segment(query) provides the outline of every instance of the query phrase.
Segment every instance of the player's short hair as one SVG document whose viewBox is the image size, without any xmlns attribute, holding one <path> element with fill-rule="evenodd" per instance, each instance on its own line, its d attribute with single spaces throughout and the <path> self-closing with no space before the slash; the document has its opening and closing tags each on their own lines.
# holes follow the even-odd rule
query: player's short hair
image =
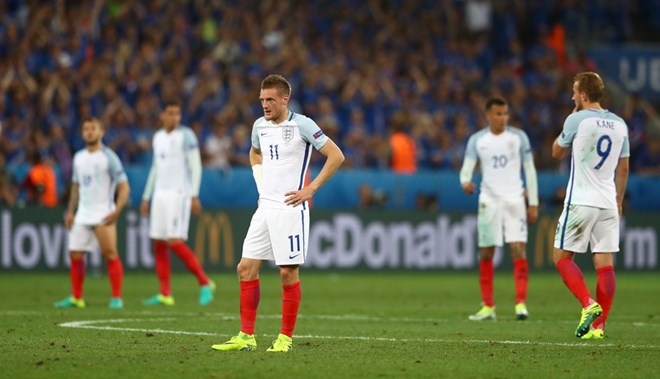
<svg viewBox="0 0 660 379">
<path fill-rule="evenodd" d="M 105 127 L 101 121 L 96 117 L 88 116 L 90 117 L 85 117 L 83 120 L 83 124 L 90 122 L 92 123 L 96 123 L 99 127 L 101 129 L 105 129 Z"/>
<path fill-rule="evenodd" d="M 264 79 L 261 84 L 261 89 L 269 89 L 273 88 L 277 90 L 279 94 L 285 95 L 290 97 L 292 91 L 290 83 L 282 76 L 277 74 L 271 74 Z"/>
<path fill-rule="evenodd" d="M 597 73 L 593 72 L 582 72 L 575 75 L 574 82 L 578 82 L 578 91 L 583 92 L 586 94 L 590 102 L 599 102 L 604 94 L 604 83 L 601 77 Z"/>
<path fill-rule="evenodd" d="M 163 106 L 163 110 L 164 110 L 171 106 L 181 108 L 181 104 L 178 101 L 174 100 L 168 100 L 164 102 Z"/>
<path fill-rule="evenodd" d="M 485 109 L 487 111 L 489 111 L 494 105 L 499 106 L 506 106 L 507 104 L 506 100 L 500 97 L 492 97 L 486 102 Z"/>
</svg>

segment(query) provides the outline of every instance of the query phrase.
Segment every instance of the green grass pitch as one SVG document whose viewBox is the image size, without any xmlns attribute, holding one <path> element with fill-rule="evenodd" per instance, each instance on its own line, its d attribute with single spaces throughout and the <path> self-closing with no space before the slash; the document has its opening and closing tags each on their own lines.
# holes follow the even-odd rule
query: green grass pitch
<svg viewBox="0 0 660 379">
<path fill-rule="evenodd" d="M 422 272 L 392 273 L 357 272 L 347 273 L 302 272 L 302 300 L 292 354 L 265 353 L 279 330 L 281 290 L 275 271 L 265 268 L 256 334 L 258 346 L 255 352 L 217 352 L 210 349 L 211 344 L 223 342 L 239 330 L 237 280 L 234 273 L 211 274 L 218 285 L 215 302 L 206 308 L 196 305 L 198 288 L 193 277 L 184 273 L 173 276 L 173 289 L 177 304 L 173 307 L 144 307 L 140 300 L 154 294 L 158 285 L 153 273 L 127 273 L 124 284 L 125 310 L 108 310 L 109 286 L 106 276 L 87 276 L 85 289 L 86 309 L 55 310 L 51 304 L 70 292 L 67 273 L 1 273 L 0 278 L 0 378 L 260 378 L 264 377 L 323 378 L 416 378 L 528 378 L 589 377 L 594 378 L 657 377 L 660 367 L 660 286 L 657 273 L 618 273 L 617 292 L 604 341 L 582 341 L 573 335 L 579 316 L 579 305 L 554 272 L 531 273 L 528 303 L 530 320 L 516 321 L 513 314 L 513 274 L 498 269 L 494 283 L 498 320 L 473 323 L 466 318 L 480 307 L 477 273 Z M 585 275 L 591 289 L 595 294 L 595 275 Z"/>
</svg>

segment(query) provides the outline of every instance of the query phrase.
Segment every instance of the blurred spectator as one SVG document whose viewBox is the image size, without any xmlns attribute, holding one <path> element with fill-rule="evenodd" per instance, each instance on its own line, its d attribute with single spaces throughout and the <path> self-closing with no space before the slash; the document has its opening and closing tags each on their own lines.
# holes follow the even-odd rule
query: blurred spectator
<svg viewBox="0 0 660 379">
<path fill-rule="evenodd" d="M 251 147 L 250 130 L 244 125 L 238 125 L 234 130 L 232 138 L 230 162 L 235 165 L 248 166 L 250 165 L 249 158 L 249 151 Z"/>
<path fill-rule="evenodd" d="M 416 209 L 418 210 L 436 212 L 438 211 L 438 200 L 436 195 L 434 194 L 418 193 L 416 197 Z"/>
<path fill-rule="evenodd" d="M 388 200 L 387 195 L 383 192 L 378 190 L 374 190 L 370 185 L 365 183 L 359 186 L 358 191 L 358 196 L 359 200 L 358 209 L 377 209 L 384 208 L 386 205 Z"/>
<path fill-rule="evenodd" d="M 636 168 L 636 172 L 643 175 L 660 176 L 660 138 L 656 137 L 654 138 L 649 138 L 644 145 L 641 146 L 631 158 L 633 161 Z"/>
<path fill-rule="evenodd" d="M 3 155 L 0 155 L 0 206 L 6 207 L 10 207 L 14 205 L 16 201 L 17 193 L 17 189 L 12 176 L 6 168 L 5 165 L 5 159 Z"/>
<path fill-rule="evenodd" d="M 49 163 L 45 162 L 40 152 L 32 152 L 32 166 L 29 171 L 24 185 L 26 189 L 28 198 L 27 199 L 28 204 L 38 205 L 46 207 L 55 207 L 58 203 L 56 177 L 55 172 Z"/>
<path fill-rule="evenodd" d="M 395 114 L 392 118 L 392 133 L 390 137 L 390 154 L 391 168 L 395 173 L 412 174 L 417 171 L 417 158 L 416 145 L 414 140 L 405 130 L 405 122 L 409 117 L 402 112 Z"/>
<path fill-rule="evenodd" d="M 627 97 L 622 117 L 627 122 L 630 147 L 631 151 L 635 151 L 645 143 L 647 131 L 647 123 L 652 119 L 657 118 L 657 114 L 651 105 L 637 94 L 632 94 Z"/>
<path fill-rule="evenodd" d="M 48 138 L 50 141 L 50 153 L 59 166 L 62 177 L 68 181 L 72 176 L 72 168 L 73 162 L 71 150 L 69 143 L 65 138 L 64 130 L 58 125 L 56 124 L 51 126 Z"/>
<path fill-rule="evenodd" d="M 227 126 L 221 120 L 217 120 L 213 127 L 213 133 L 209 136 L 204 144 L 203 149 L 204 167 L 219 169 L 223 171 L 228 171 L 230 168 L 230 159 L 232 143 L 232 139 L 228 134 Z"/>
</svg>

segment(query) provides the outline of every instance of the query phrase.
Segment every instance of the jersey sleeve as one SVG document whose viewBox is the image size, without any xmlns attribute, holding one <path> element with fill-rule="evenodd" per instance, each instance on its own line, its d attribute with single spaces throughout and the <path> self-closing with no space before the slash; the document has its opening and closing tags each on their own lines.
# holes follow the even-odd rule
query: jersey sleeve
<svg viewBox="0 0 660 379">
<path fill-rule="evenodd" d="M 310 118 L 305 117 L 300 120 L 298 124 L 300 133 L 302 139 L 309 143 L 313 145 L 316 150 L 320 150 L 325 144 L 329 139 L 323 132 L 317 124 Z"/>
<path fill-rule="evenodd" d="M 564 123 L 562 131 L 558 139 L 558 143 L 560 147 L 567 148 L 571 146 L 576 134 L 579 123 L 578 113 L 575 113 L 568 116 Z"/>
<path fill-rule="evenodd" d="M 630 157 L 630 147 L 629 140 L 628 136 L 625 136 L 623 142 L 622 149 L 620 154 L 620 158 L 626 158 Z"/>
<path fill-rule="evenodd" d="M 127 177 L 122 164 L 118 156 L 110 149 L 106 149 L 105 151 L 108 158 L 108 168 L 110 176 L 115 183 L 121 183 L 127 181 Z"/>
<path fill-rule="evenodd" d="M 251 135 L 251 142 L 253 147 L 260 150 L 260 142 L 258 136 L 257 124 L 259 120 L 257 120 L 253 125 Z"/>
<path fill-rule="evenodd" d="M 477 138 L 475 134 L 473 134 L 469 139 L 466 146 L 465 154 L 465 158 L 469 158 L 475 161 L 478 161 L 478 156 L 476 146 Z"/>
<path fill-rule="evenodd" d="M 533 163 L 533 156 L 530 141 L 526 133 L 525 132 L 521 130 L 519 134 L 519 137 L 521 141 L 520 150 L 519 154 L 520 152 L 521 161 L 524 162 L 532 161 Z"/>
<path fill-rule="evenodd" d="M 188 129 L 187 127 L 183 129 L 183 148 L 184 152 L 188 152 L 192 150 L 199 149 L 199 146 L 197 138 L 193 131 L 189 128 Z"/>
<path fill-rule="evenodd" d="M 79 184 L 80 182 L 78 176 L 76 161 L 76 157 L 74 156 L 73 162 L 72 175 L 72 183 L 74 183 Z"/>
</svg>

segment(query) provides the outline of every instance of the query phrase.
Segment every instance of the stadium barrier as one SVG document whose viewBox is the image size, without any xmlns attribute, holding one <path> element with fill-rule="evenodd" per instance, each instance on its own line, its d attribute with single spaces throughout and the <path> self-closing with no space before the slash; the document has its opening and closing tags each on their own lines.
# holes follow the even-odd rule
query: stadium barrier
<svg viewBox="0 0 660 379">
<path fill-rule="evenodd" d="M 458 172 L 449 170 L 439 171 L 423 170 L 411 175 L 396 174 L 388 170 L 342 169 L 314 196 L 314 205 L 319 208 L 344 209 L 356 209 L 360 203 L 359 188 L 363 185 L 368 185 L 387 200 L 381 206 L 386 209 L 399 210 L 415 209 L 417 202 L 417 197 L 421 195 L 435 198 L 439 207 L 442 211 L 463 211 L 476 209 L 478 197 L 465 195 L 459 183 Z M 257 193 L 251 169 L 243 167 L 236 167 L 227 172 L 207 168 L 203 172 L 199 199 L 206 208 L 223 208 L 244 209 L 256 206 Z M 628 182 L 626 200 L 628 209 L 646 211 L 653 210 L 660 211 L 660 180 L 654 176 L 631 175 Z M 538 178 L 539 197 L 543 207 L 552 206 L 556 192 L 566 187 L 568 175 L 556 172 L 539 171 Z M 131 187 L 130 205 L 139 206 L 150 167 L 136 166 L 127 166 L 126 171 Z M 18 183 L 23 181 L 29 169 L 28 165 L 9 167 Z M 58 191 L 61 195 L 64 189 L 64 182 L 62 176 L 58 174 Z M 318 173 L 318 167 L 312 170 L 312 178 Z M 474 181 L 479 184 L 480 176 L 477 174 Z"/>
<path fill-rule="evenodd" d="M 328 270 L 471 270 L 478 267 L 477 248 L 477 218 L 473 213 L 440 213 L 416 211 L 330 211 L 315 210 L 312 215 L 305 269 Z M 64 209 L 17 208 L 0 210 L 0 265 L 2 271 L 41 270 L 66 270 L 69 263 L 67 256 L 67 232 L 62 223 Z M 192 218 L 188 242 L 206 269 L 213 271 L 233 271 L 241 255 L 242 244 L 253 210 L 206 210 L 200 216 Z M 616 263 L 619 270 L 643 270 L 658 271 L 658 237 L 660 230 L 660 219 L 657 214 L 637 212 L 625 215 L 621 229 L 621 252 L 617 254 Z M 135 208 L 124 211 L 118 222 L 118 248 L 127 270 L 150 270 L 155 266 L 148 234 L 148 220 L 141 217 Z M 537 223 L 529 228 L 528 256 L 531 269 L 538 270 L 552 269 L 552 246 L 558 214 L 542 213 Z M 497 251 L 494 264 L 501 269 L 512 268 L 507 252 Z M 89 256 L 87 264 L 92 270 L 104 266 L 99 251 L 93 251 Z M 581 254 L 577 259 L 585 269 L 592 266 L 590 254 Z M 173 269 L 185 270 L 179 259 L 173 259 Z"/>
</svg>

